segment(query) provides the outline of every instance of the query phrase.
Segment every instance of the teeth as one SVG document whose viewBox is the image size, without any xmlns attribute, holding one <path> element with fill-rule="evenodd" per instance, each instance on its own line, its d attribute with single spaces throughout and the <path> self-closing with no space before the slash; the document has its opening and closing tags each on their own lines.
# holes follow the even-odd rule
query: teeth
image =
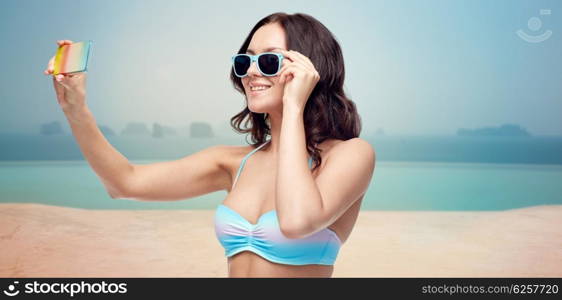
<svg viewBox="0 0 562 300">
<path fill-rule="evenodd" d="M 254 86 L 256 87 L 251 87 L 251 90 L 254 91 L 260 90 L 264 90 L 269 88 L 269 86 Z"/>
</svg>

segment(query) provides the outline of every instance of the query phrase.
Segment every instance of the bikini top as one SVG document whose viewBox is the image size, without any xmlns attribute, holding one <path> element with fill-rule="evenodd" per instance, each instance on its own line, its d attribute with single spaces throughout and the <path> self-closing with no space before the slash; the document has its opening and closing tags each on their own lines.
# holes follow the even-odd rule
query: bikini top
<svg viewBox="0 0 562 300">
<path fill-rule="evenodd" d="M 217 238 L 225 250 L 225 255 L 229 257 L 244 251 L 250 251 L 272 262 L 291 265 L 306 265 L 310 264 L 333 265 L 341 246 L 341 241 L 333 230 L 326 228 L 304 238 L 292 239 L 285 237 L 280 230 L 276 210 L 271 210 L 261 215 L 255 225 L 251 223 L 237 212 L 224 204 L 218 204 L 215 215 L 215 230 Z M 256 152 L 269 142 L 269 140 L 247 154 L 243 159 L 237 173 L 233 186 L 236 182 L 249 156 Z M 310 157 L 309 162 L 309 169 L 312 162 Z"/>
</svg>

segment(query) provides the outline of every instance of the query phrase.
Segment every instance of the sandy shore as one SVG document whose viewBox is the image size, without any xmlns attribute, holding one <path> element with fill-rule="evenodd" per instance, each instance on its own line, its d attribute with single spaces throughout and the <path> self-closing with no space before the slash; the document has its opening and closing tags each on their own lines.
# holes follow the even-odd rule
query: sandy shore
<svg viewBox="0 0 562 300">
<path fill-rule="evenodd" d="M 216 239 L 213 226 L 213 211 L 148 211 L 88 210 L 32 204 L 0 204 L 0 277 L 225 277 L 227 268 L 223 250 Z M 362 211 L 351 237 L 342 247 L 335 266 L 334 277 L 562 277 L 562 205 L 547 205 L 497 212 L 408 212 Z"/>
</svg>

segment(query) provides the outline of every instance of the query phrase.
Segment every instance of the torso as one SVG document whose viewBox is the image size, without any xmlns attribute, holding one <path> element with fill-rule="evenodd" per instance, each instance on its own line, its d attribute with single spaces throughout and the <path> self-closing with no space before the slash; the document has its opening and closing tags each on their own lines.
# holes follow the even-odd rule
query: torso
<svg viewBox="0 0 562 300">
<path fill-rule="evenodd" d="M 242 216 L 252 223 L 256 223 L 259 217 L 266 212 L 275 209 L 274 191 L 276 168 L 275 161 L 268 158 L 268 145 L 252 154 L 247 160 L 243 169 L 232 191 L 228 190 L 228 194 L 222 203 L 236 210 Z M 228 272 L 230 277 L 331 277 L 333 270 L 333 266 L 327 265 L 306 265 L 300 266 L 279 264 L 271 262 L 249 251 L 245 251 L 228 258 Z M 339 219 L 329 226 L 337 235 L 343 243 L 349 237 L 357 218 L 363 196 L 361 196 Z M 247 154 L 255 148 L 249 146 L 243 147 L 234 147 L 229 155 L 227 168 L 231 175 L 233 183 L 242 159 Z M 322 160 L 322 165 L 311 174 L 316 178 L 329 158 L 331 148 L 343 140 L 326 140 L 320 145 Z"/>
</svg>

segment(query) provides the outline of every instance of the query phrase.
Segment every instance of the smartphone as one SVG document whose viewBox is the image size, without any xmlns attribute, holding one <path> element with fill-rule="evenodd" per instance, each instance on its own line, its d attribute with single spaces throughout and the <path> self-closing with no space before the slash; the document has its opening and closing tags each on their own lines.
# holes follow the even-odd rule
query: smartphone
<svg viewBox="0 0 562 300">
<path fill-rule="evenodd" d="M 54 63 L 54 68 L 53 75 L 62 74 L 67 74 L 87 71 L 88 63 L 91 51 L 93 41 L 89 40 L 87 41 L 77 42 L 69 45 L 67 44 L 60 46 L 57 50 Z"/>
</svg>

